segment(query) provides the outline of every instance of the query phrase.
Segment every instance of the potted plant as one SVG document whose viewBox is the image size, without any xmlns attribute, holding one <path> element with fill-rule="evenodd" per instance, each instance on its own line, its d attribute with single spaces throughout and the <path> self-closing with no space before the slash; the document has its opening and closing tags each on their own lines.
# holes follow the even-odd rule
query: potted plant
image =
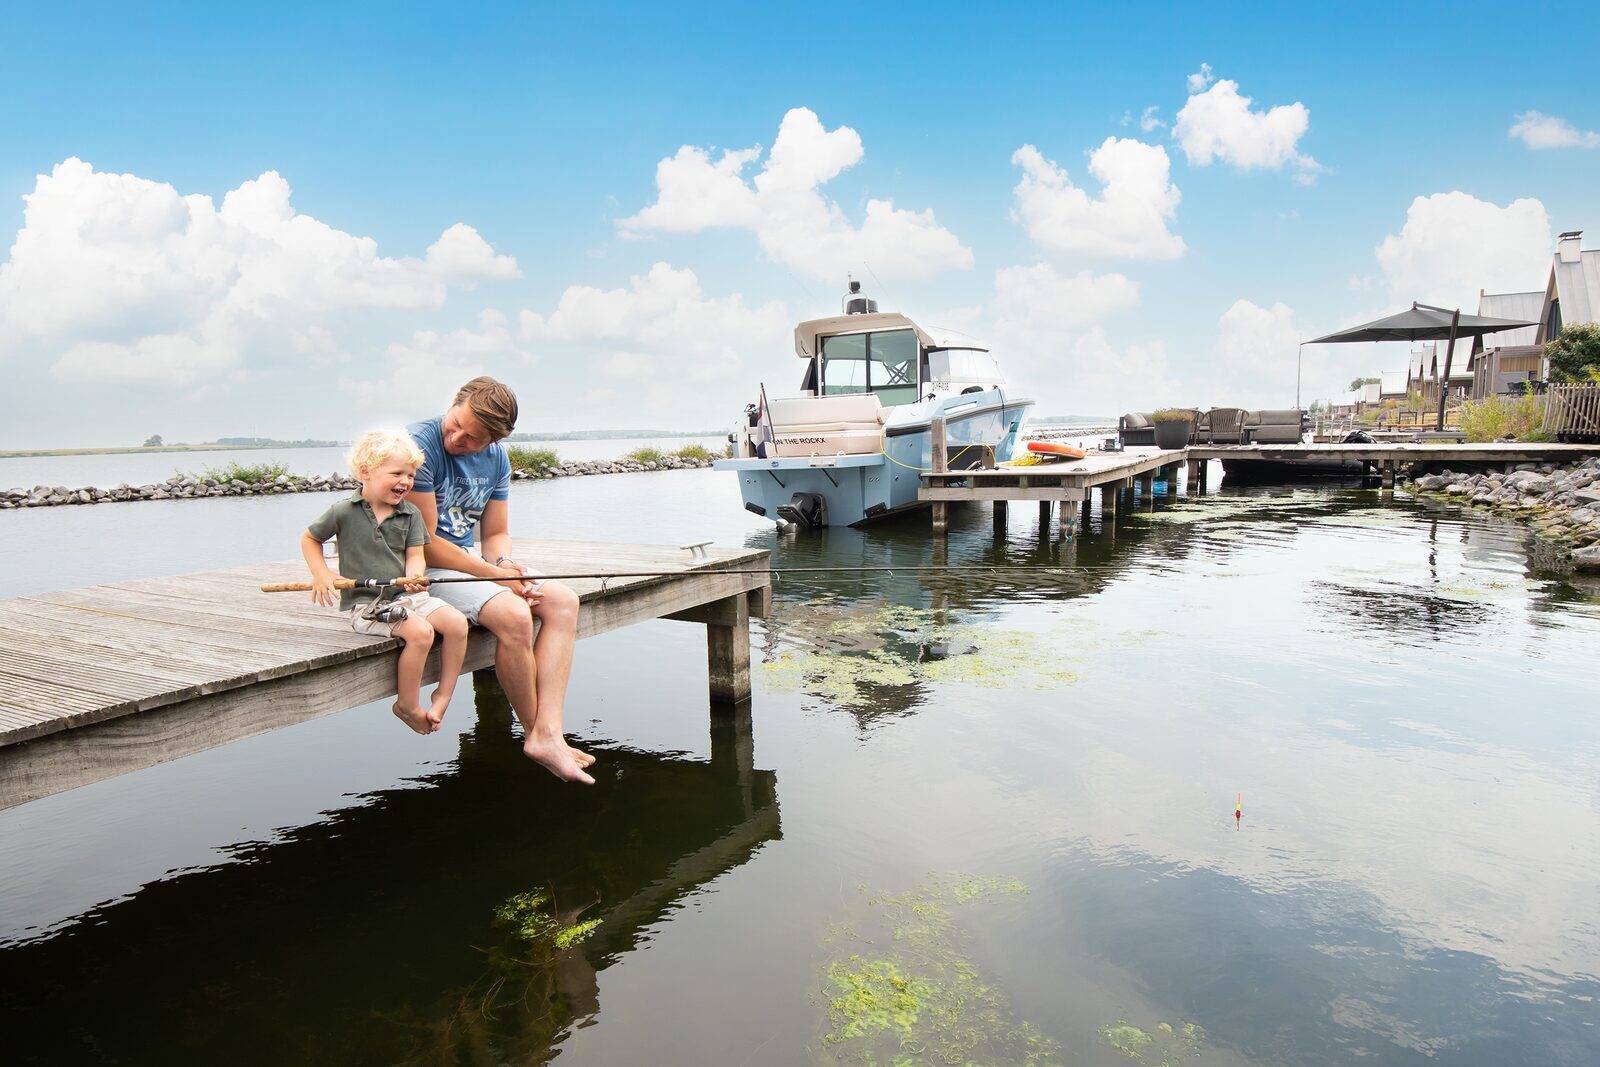
<svg viewBox="0 0 1600 1067">
<path fill-rule="evenodd" d="M 1163 449 L 1178 449 L 1187 446 L 1193 427 L 1194 413 L 1191 409 L 1175 408 L 1166 408 L 1154 412 L 1151 417 L 1154 424 L 1156 447 Z"/>
</svg>

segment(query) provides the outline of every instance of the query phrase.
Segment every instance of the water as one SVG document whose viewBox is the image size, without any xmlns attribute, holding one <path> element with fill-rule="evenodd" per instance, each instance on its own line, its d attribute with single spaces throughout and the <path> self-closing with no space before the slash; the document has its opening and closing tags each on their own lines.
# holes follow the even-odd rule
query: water
<svg viewBox="0 0 1600 1067">
<path fill-rule="evenodd" d="M 196 473 L 237 463 L 241 465 L 284 464 L 291 475 L 347 473 L 348 446 L 313 448 L 261 448 L 152 453 L 113 453 L 90 455 L 0 457 L 0 488 L 50 486 L 111 488 L 119 484 L 140 485 L 163 481 L 177 473 Z M 695 443 L 720 454 L 727 441 L 721 436 L 593 440 L 529 441 L 519 447 L 553 449 L 564 462 L 619 458 L 638 448 L 649 447 L 672 452 Z"/>
<path fill-rule="evenodd" d="M 731 477 L 694 471 L 516 484 L 512 528 L 523 535 L 772 547 L 780 564 L 1023 563 L 1035 572 L 785 580 L 753 639 L 755 697 L 747 723 L 708 719 L 702 629 L 665 621 L 581 642 L 567 716 L 578 742 L 600 755 L 595 789 L 563 787 L 526 764 L 493 682 L 462 686 L 440 734 L 417 739 L 375 704 L 0 813 L 0 1005 L 9 1062 L 508 1063 L 824 1063 L 955 1058 L 983 1062 L 1290 1064 L 1591 1064 L 1600 1059 L 1600 728 L 1591 712 L 1600 589 L 1533 568 L 1519 528 L 1492 516 L 1355 489 L 1233 489 L 1095 523 L 1076 545 L 1041 545 L 1034 508 L 1015 506 L 998 542 L 985 507 L 955 508 L 947 547 L 928 538 L 925 520 L 794 539 L 742 512 Z M 30 567 L 5 571 L 0 595 L 286 557 L 320 499 L 274 497 L 25 510 L 0 517 L 8 549 L 28 548 Z M 494 924 L 497 907 L 536 890 L 561 922 L 601 919 L 589 941 L 561 954 Z M 898 992 L 921 1010 L 872 1016 Z"/>
</svg>

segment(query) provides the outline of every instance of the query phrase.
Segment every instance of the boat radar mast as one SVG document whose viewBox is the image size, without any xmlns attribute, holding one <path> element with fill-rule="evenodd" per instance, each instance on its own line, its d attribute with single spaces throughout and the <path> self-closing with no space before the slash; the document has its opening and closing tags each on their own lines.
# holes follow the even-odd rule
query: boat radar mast
<svg viewBox="0 0 1600 1067">
<path fill-rule="evenodd" d="M 848 283 L 848 292 L 842 299 L 842 310 L 846 315 L 855 314 L 870 314 L 877 313 L 878 307 L 877 301 L 870 299 L 861 292 L 861 283 L 847 275 Z"/>
</svg>

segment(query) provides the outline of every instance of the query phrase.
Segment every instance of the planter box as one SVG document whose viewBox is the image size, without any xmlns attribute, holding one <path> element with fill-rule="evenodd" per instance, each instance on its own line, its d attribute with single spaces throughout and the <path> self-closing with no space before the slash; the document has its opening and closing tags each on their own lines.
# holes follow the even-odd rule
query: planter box
<svg viewBox="0 0 1600 1067">
<path fill-rule="evenodd" d="M 1154 424 L 1155 446 L 1162 449 L 1178 449 L 1187 446 L 1193 423 L 1188 419 L 1178 421 L 1161 421 Z"/>
</svg>

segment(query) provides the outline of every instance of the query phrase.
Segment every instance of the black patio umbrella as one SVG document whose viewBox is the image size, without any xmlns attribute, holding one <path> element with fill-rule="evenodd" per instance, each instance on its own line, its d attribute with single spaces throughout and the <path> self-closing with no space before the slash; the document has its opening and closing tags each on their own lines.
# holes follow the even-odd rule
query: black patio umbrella
<svg viewBox="0 0 1600 1067">
<path fill-rule="evenodd" d="M 1410 309 L 1377 320 L 1320 337 L 1303 343 L 1343 343 L 1389 341 L 1414 341 L 1448 339 L 1445 369 L 1440 391 L 1437 429 L 1442 431 L 1446 397 L 1455 341 L 1460 336 L 1478 337 L 1507 330 L 1539 325 L 1531 322 L 1462 314 L 1459 309 L 1446 309 L 1414 302 Z"/>
</svg>

